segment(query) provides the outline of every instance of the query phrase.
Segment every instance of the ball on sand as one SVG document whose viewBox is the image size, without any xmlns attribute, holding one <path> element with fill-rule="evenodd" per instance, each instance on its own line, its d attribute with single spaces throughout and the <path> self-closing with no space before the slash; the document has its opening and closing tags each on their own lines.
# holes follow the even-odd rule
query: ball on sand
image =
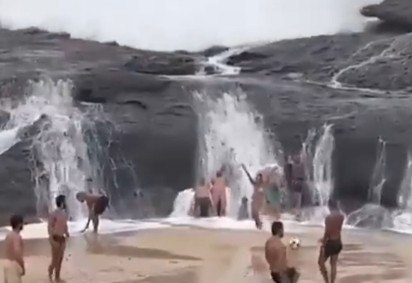
<svg viewBox="0 0 412 283">
<path fill-rule="evenodd" d="M 294 250 L 300 248 L 301 242 L 299 238 L 295 237 L 294 237 L 290 239 L 289 244 L 290 248 Z"/>
</svg>

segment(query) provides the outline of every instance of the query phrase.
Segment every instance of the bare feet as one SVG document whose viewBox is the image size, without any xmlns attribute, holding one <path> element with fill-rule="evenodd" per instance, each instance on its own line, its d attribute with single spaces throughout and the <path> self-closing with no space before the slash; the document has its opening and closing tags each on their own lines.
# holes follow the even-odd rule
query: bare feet
<svg viewBox="0 0 412 283">
<path fill-rule="evenodd" d="M 50 265 L 48 269 L 48 277 L 50 282 L 53 282 L 53 278 L 52 280 L 53 274 L 53 267 Z"/>
</svg>

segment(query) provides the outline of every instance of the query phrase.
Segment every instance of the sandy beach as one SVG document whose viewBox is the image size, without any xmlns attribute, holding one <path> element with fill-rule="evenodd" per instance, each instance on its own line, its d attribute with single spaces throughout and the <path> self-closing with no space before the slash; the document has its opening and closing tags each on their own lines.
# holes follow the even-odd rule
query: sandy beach
<svg viewBox="0 0 412 283">
<path fill-rule="evenodd" d="M 165 282 L 176 283 L 271 282 L 263 256 L 263 245 L 269 233 L 261 231 L 211 230 L 189 227 L 176 227 L 172 228 L 97 236 L 87 234 L 70 239 L 63 267 L 63 278 L 69 283 L 97 282 L 102 283 L 132 283 L 136 282 L 149 283 Z M 408 271 L 412 265 L 412 240 L 407 236 L 381 232 L 350 230 L 344 232 L 345 245 L 339 264 L 338 283 L 376 282 L 407 283 L 412 278 Z M 317 267 L 318 240 L 323 231 L 319 227 L 306 227 L 303 232 L 297 235 L 288 233 L 285 237 L 285 241 L 294 236 L 298 236 L 302 242 L 300 250 L 290 251 L 290 259 L 302 273 L 300 282 L 322 282 Z M 42 240 L 25 240 L 27 273 L 23 282 L 37 283 L 47 282 L 46 270 L 49 262 L 49 252 L 48 241 Z M 3 255 L 3 247 L 0 243 L 0 247 Z"/>
</svg>

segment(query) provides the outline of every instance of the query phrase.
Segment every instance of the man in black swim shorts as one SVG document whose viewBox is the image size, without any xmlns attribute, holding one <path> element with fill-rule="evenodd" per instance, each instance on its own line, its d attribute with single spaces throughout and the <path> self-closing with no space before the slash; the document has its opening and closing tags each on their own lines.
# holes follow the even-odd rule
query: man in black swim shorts
<svg viewBox="0 0 412 283">
<path fill-rule="evenodd" d="M 337 263 L 338 257 L 343 247 L 341 239 L 341 232 L 344 220 L 344 215 L 340 211 L 336 202 L 331 199 L 328 203 L 330 213 L 325 219 L 325 230 L 323 238 L 320 240 L 321 244 L 319 257 L 318 264 L 325 283 L 334 283 L 336 279 L 337 269 Z M 330 260 L 331 272 L 330 281 L 329 279 L 327 270 L 325 264 L 328 259 Z"/>
</svg>

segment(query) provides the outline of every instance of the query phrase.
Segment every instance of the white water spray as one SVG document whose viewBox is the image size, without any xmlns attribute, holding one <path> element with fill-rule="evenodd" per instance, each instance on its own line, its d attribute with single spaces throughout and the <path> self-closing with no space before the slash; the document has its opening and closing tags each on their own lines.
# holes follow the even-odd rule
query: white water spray
<svg viewBox="0 0 412 283">
<path fill-rule="evenodd" d="M 313 160 L 313 179 L 320 206 L 326 206 L 329 199 L 333 190 L 332 161 L 332 156 L 334 147 L 333 124 L 325 124 L 322 129 L 322 134 L 319 139 L 316 146 L 315 154 Z"/>
<path fill-rule="evenodd" d="M 0 0 L 0 22 L 3 27 L 14 29 L 36 27 L 56 32 L 69 32 L 74 37 L 104 41 L 116 41 L 120 44 L 142 49 L 166 51 L 183 50 L 200 50 L 214 45 L 235 46 L 252 43 L 325 34 L 333 34 L 344 31 L 352 32 L 361 31 L 368 19 L 360 15 L 359 9 L 365 5 L 380 2 L 381 0 L 223 0 L 117 0 L 90 0 L 86 1 L 76 0 Z"/>
<path fill-rule="evenodd" d="M 199 116 L 200 159 L 201 164 L 199 173 L 210 180 L 220 168 L 225 165 L 229 173 L 229 180 L 231 188 L 231 197 L 230 216 L 235 217 L 237 213 L 242 197 L 246 196 L 250 200 L 253 190 L 252 186 L 240 167 L 242 163 L 247 166 L 249 171 L 253 174 L 267 166 L 278 163 L 268 136 L 265 131 L 262 119 L 248 103 L 245 94 L 241 92 L 224 93 L 221 97 L 215 99 L 210 97 L 207 93 L 195 93 L 195 102 Z M 181 204 L 179 200 L 188 202 L 191 198 L 186 196 L 190 195 L 187 190 L 180 193 L 175 203 L 175 209 L 180 211 L 179 207 L 188 208 L 189 204 Z"/>
<path fill-rule="evenodd" d="M 401 187 L 398 198 L 398 205 L 403 209 L 411 210 L 412 208 L 412 155 L 409 151 L 408 156 L 408 158 L 406 166 L 405 175 L 402 182 Z"/>
<path fill-rule="evenodd" d="M 383 187 L 386 181 L 385 170 L 386 172 L 386 142 L 380 138 L 378 142 L 378 152 L 377 159 L 373 173 L 371 179 L 369 190 L 369 198 L 368 196 L 369 202 L 377 205 L 381 205 L 381 196 Z"/>
<path fill-rule="evenodd" d="M 44 80 L 39 82 L 29 84 L 27 99 L 16 107 L 10 107 L 11 116 L 6 128 L 13 129 L 31 125 L 43 114 L 47 115 L 49 121 L 40 128 L 40 132 L 34 136 L 32 149 L 34 164 L 35 192 L 37 197 L 39 214 L 55 208 L 54 199 L 60 193 L 66 194 L 69 213 L 74 220 L 85 216 L 80 204 L 75 199 L 76 192 L 85 190 L 85 180 L 90 174 L 82 169 L 91 167 L 84 165 L 89 162 L 87 152 L 87 145 L 83 139 L 82 128 L 83 115 L 77 108 L 73 107 L 71 92 L 72 87 L 70 82 L 60 81 L 55 83 L 50 80 Z"/>
</svg>

